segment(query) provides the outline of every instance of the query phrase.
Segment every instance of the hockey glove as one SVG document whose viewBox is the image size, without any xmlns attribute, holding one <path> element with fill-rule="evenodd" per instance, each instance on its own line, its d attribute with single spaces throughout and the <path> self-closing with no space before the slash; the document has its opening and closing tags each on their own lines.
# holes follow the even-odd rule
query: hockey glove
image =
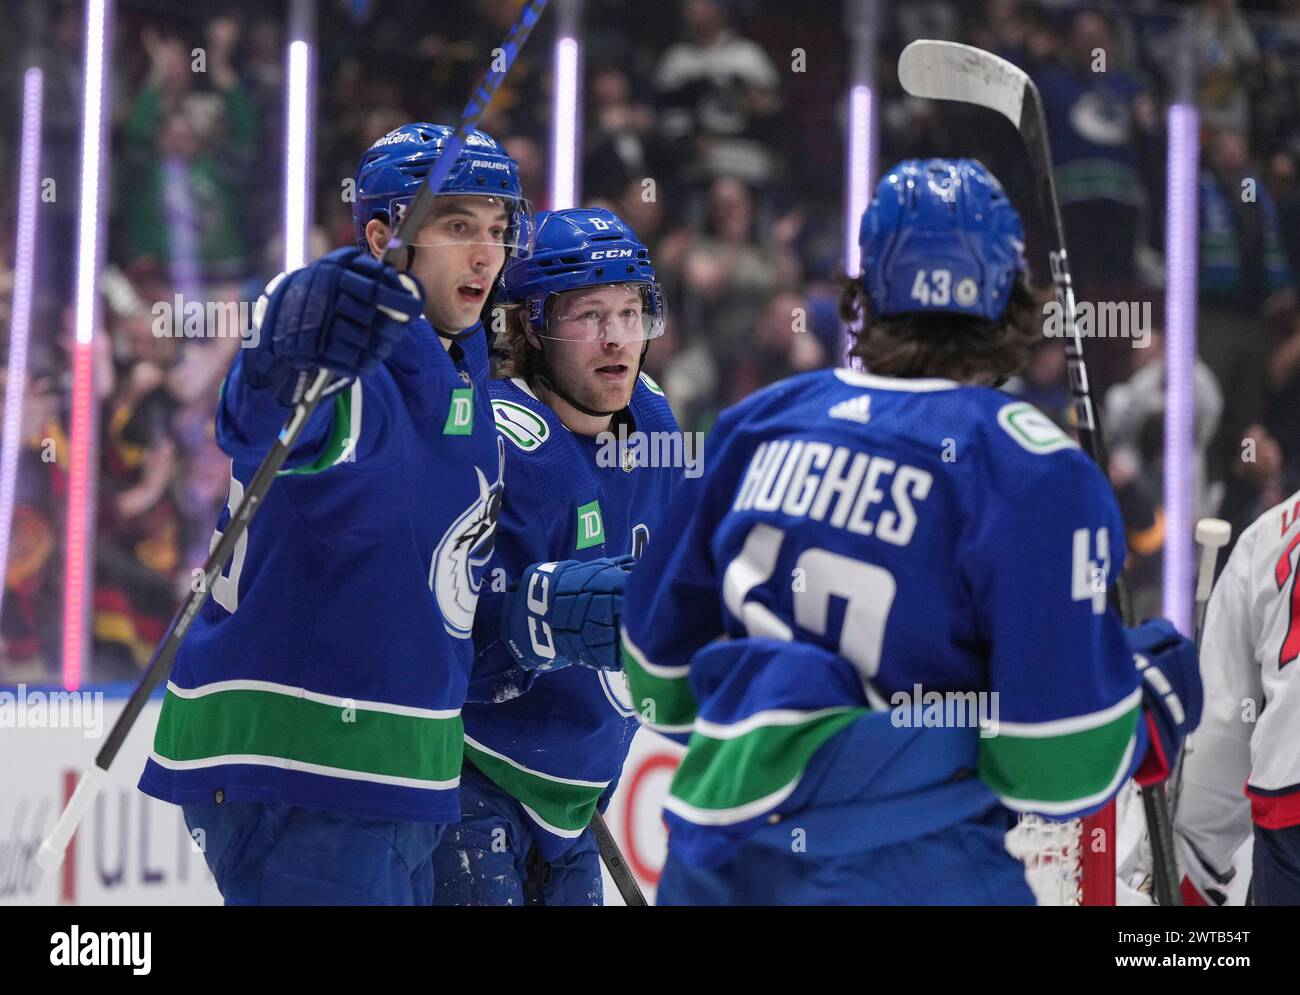
<svg viewBox="0 0 1300 995">
<path fill-rule="evenodd" d="M 257 345 L 244 361 L 245 374 L 251 388 L 275 390 L 280 400 L 290 404 L 298 373 L 325 366 L 347 380 L 373 369 L 390 354 L 408 322 L 422 313 L 423 290 L 415 279 L 356 249 L 339 249 L 308 266 L 276 277 L 256 304 L 253 322 Z"/>
<path fill-rule="evenodd" d="M 1185 736 L 1196 728 L 1201 718 L 1203 695 L 1195 644 L 1180 634 L 1168 620 L 1155 617 L 1125 632 L 1143 683 L 1144 712 L 1150 736 L 1150 747 L 1134 778 L 1143 786 L 1159 783 L 1169 777 Z"/>
<path fill-rule="evenodd" d="M 629 555 L 583 562 L 572 560 L 535 564 L 525 570 L 516 589 L 506 593 L 501 615 L 501 637 L 522 668 L 543 671 L 557 669 L 575 663 L 601 670 L 620 670 L 619 637 L 623 585 L 636 559 Z"/>
</svg>

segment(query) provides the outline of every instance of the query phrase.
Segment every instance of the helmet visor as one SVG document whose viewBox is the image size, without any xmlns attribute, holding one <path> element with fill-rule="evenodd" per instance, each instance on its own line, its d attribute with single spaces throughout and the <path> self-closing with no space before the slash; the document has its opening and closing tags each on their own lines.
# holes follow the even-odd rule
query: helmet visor
<svg viewBox="0 0 1300 995">
<path fill-rule="evenodd" d="M 487 245 L 505 247 L 507 256 L 527 258 L 531 253 L 536 235 L 531 203 L 523 198 L 504 197 L 498 194 L 458 193 L 437 196 L 419 231 L 404 238 L 405 244 L 416 247 Z M 390 215 L 400 224 L 413 197 L 406 197 L 390 201 Z"/>
<path fill-rule="evenodd" d="M 624 283 L 600 285 L 546 296 L 543 308 L 544 320 L 538 336 L 557 340 L 582 342 L 611 341 L 623 342 L 644 341 L 661 336 L 664 330 L 663 288 L 657 283 Z"/>
</svg>

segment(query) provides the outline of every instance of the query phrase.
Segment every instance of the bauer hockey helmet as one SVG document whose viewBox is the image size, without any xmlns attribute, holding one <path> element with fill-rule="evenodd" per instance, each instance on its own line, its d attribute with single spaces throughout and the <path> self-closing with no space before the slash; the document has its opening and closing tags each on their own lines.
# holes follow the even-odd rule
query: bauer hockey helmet
<svg viewBox="0 0 1300 995">
<path fill-rule="evenodd" d="M 873 200 L 862 217 L 859 236 L 863 283 L 875 314 L 881 317 L 923 311 L 965 314 L 993 321 L 1002 318 L 1018 275 L 1025 270 L 1022 222 L 997 179 L 976 159 L 905 160 L 891 169 L 879 183 Z"/>
<path fill-rule="evenodd" d="M 635 328 L 627 329 L 627 338 L 649 340 L 664 333 L 664 298 L 646 247 L 624 221 L 607 209 L 576 209 L 541 212 L 535 217 L 536 237 L 529 257 L 511 259 L 505 268 L 499 302 L 524 305 L 529 326 L 540 336 L 551 338 L 598 338 L 600 323 L 565 321 L 565 332 L 560 333 L 557 319 L 568 317 L 554 314 L 554 302 L 558 294 L 582 288 L 610 284 L 627 284 L 639 286 L 643 304 Z"/>
<path fill-rule="evenodd" d="M 417 122 L 397 127 L 373 143 L 363 156 L 356 172 L 353 211 L 354 228 L 359 247 L 368 252 L 365 228 L 369 221 L 377 217 L 391 224 L 399 223 L 405 210 L 415 196 L 454 130 L 448 126 Z M 472 130 L 438 194 L 496 196 L 505 201 L 510 224 L 505 239 L 510 255 L 526 255 L 531 248 L 533 231 L 531 207 L 522 196 L 517 164 L 495 140 L 480 130 Z"/>
</svg>

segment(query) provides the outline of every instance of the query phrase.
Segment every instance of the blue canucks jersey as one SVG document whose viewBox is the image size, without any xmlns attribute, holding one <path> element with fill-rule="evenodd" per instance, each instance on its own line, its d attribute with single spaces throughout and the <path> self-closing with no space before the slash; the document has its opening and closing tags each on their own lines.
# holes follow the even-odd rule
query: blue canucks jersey
<svg viewBox="0 0 1300 995">
<path fill-rule="evenodd" d="M 457 821 L 463 734 L 461 715 L 472 661 L 472 625 L 484 570 L 490 559 L 503 484 L 504 445 L 495 430 L 484 382 L 486 364 L 444 345 L 424 318 L 412 322 L 386 363 L 326 400 L 317 411 L 181 647 L 168 685 L 154 746 L 139 786 L 151 795 L 179 804 L 227 800 L 284 803 L 374 816 L 446 823 Z M 216 424 L 218 443 L 233 458 L 229 505 L 218 523 L 218 537 L 287 415 L 269 392 L 248 388 L 239 358 L 224 383 Z"/>
<path fill-rule="evenodd" d="M 684 858 L 717 859 L 720 838 L 733 845 L 763 824 L 781 820 L 820 748 L 847 726 L 868 723 L 879 748 L 853 762 L 862 787 L 876 778 L 882 803 L 860 821 L 877 844 L 904 823 L 923 835 L 994 805 L 1064 817 L 1098 808 L 1130 777 L 1146 750 L 1140 684 L 1118 614 L 1106 599 L 1110 580 L 1122 570 L 1124 529 L 1109 483 L 1076 445 L 1033 407 L 993 389 L 934 379 L 895 379 L 842 369 L 803 374 L 766 389 L 724 413 L 709 438 L 705 475 L 685 482 L 624 592 L 624 666 L 641 718 L 651 727 L 689 744 L 665 805 L 673 850 Z M 890 803 L 906 794 L 911 800 L 904 822 L 892 820 Z M 962 791 L 960 804 L 945 804 L 948 789 Z"/>
<path fill-rule="evenodd" d="M 568 559 L 588 560 L 637 552 L 658 540 L 656 522 L 683 472 L 680 466 L 667 466 L 650 451 L 651 442 L 681 443 L 681 434 L 661 390 L 643 373 L 628 407 L 634 433 L 624 447 L 571 432 L 522 380 L 495 380 L 488 389 L 498 428 L 506 444 L 506 491 L 497 533 L 491 590 L 485 585 L 475 629 L 475 691 L 464 708 L 466 759 L 520 802 L 534 826 L 544 854 L 549 860 L 568 849 L 587 826 L 597 802 L 618 777 L 637 723 L 623 675 L 572 665 L 559 671 L 521 675 L 499 637 L 499 596 L 530 564 Z"/>
</svg>

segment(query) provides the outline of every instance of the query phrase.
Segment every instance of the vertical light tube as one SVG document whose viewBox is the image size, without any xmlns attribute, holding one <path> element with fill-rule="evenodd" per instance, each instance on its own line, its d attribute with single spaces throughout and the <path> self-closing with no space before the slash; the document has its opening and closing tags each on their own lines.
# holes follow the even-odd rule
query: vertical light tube
<svg viewBox="0 0 1300 995">
<path fill-rule="evenodd" d="M 557 10 L 559 21 L 553 57 L 553 97 L 552 110 L 550 210 L 569 209 L 578 205 L 580 163 L 578 155 L 582 111 L 581 74 L 582 50 L 578 37 L 580 18 L 576 0 L 564 0 Z"/>
<path fill-rule="evenodd" d="M 285 251 L 283 268 L 287 271 L 303 267 L 308 261 L 311 214 L 313 115 L 313 12 L 310 0 L 293 0 L 290 8 L 289 35 L 286 58 L 284 229 Z"/>
<path fill-rule="evenodd" d="M 1166 380 L 1163 479 L 1165 526 L 1162 587 L 1162 612 L 1183 634 L 1192 635 L 1195 492 L 1195 384 L 1198 253 L 1198 222 L 1199 118 L 1196 102 L 1195 28 L 1191 11 L 1183 15 L 1176 61 L 1175 98 L 1167 113 L 1168 149 L 1166 163 L 1167 182 L 1165 368 Z"/>
<path fill-rule="evenodd" d="M 845 176 L 844 263 L 846 276 L 855 277 L 859 275 L 861 262 L 858 235 L 861 218 L 869 202 L 871 177 L 873 173 L 871 139 L 874 93 L 869 85 L 859 84 L 852 87 L 849 100 L 848 145 Z"/>
<path fill-rule="evenodd" d="M 878 6 L 876 0 L 849 0 L 845 5 L 845 34 L 850 40 L 850 62 L 844 179 L 843 260 L 845 274 L 851 278 L 859 277 L 861 264 L 858 234 L 861 218 L 869 202 L 875 170 L 876 137 L 878 129 L 874 83 Z M 853 338 L 845 334 L 841 359 L 846 366 L 856 364 L 848 354 Z"/>
<path fill-rule="evenodd" d="M 82 144 L 74 301 L 75 329 L 65 565 L 62 665 L 64 687 L 72 691 L 80 685 L 87 647 L 88 602 L 93 586 L 95 471 L 98 453 L 94 388 L 94 342 L 99 316 L 97 282 L 102 256 L 106 159 L 104 154 L 110 83 L 107 47 L 111 34 L 112 0 L 85 0 L 85 68 L 82 113 Z"/>
<path fill-rule="evenodd" d="M 23 442 L 21 420 L 26 382 L 38 215 L 42 121 L 43 73 L 34 65 L 23 74 L 18 200 L 13 297 L 3 422 L 3 438 L 0 442 L 0 607 L 2 611 L 16 489 L 18 458 Z"/>
<path fill-rule="evenodd" d="M 1168 114 L 1166 266 L 1167 270 L 1165 347 L 1166 389 L 1163 480 L 1166 529 L 1163 581 L 1163 612 L 1183 634 L 1191 635 L 1194 557 L 1195 480 L 1195 411 L 1194 368 L 1196 357 L 1199 119 L 1197 108 L 1188 102 L 1171 105 Z"/>
</svg>

